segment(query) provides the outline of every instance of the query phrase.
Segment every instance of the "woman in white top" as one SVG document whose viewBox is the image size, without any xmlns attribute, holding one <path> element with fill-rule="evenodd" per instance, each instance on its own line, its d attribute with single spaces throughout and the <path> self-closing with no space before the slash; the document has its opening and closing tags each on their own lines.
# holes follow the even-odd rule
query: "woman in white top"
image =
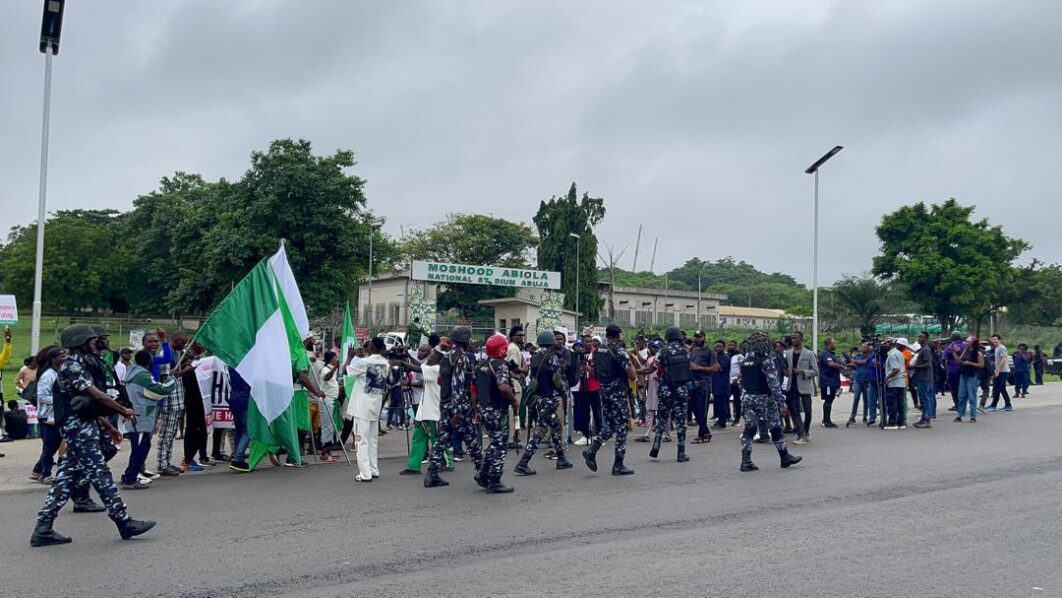
<svg viewBox="0 0 1062 598">
<path fill-rule="evenodd" d="M 30 479 L 49 485 L 52 483 L 52 469 L 55 464 L 55 455 L 61 444 L 61 434 L 54 420 L 53 392 L 58 368 L 66 358 L 66 352 L 56 345 L 43 348 L 34 360 L 37 365 L 37 383 L 36 396 L 38 412 L 38 420 L 41 433 L 42 445 L 41 454 L 33 469 Z"/>
</svg>

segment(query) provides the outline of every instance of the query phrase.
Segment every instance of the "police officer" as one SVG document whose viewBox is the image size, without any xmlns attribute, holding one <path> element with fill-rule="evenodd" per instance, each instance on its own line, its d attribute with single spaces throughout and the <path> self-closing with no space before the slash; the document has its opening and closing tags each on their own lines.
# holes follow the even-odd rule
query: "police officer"
<svg viewBox="0 0 1062 598">
<path fill-rule="evenodd" d="M 597 471 L 596 454 L 606 440 L 616 435 L 615 458 L 612 470 L 612 475 L 631 475 L 635 472 L 624 465 L 629 407 L 630 382 L 636 380 L 636 373 L 625 350 L 621 344 L 621 329 L 615 325 L 609 325 L 606 329 L 606 343 L 596 349 L 594 355 L 594 368 L 601 385 L 600 393 L 602 402 L 603 420 L 599 433 L 593 438 L 591 445 L 582 454 L 587 467 L 592 471 Z"/>
<path fill-rule="evenodd" d="M 482 463 L 482 444 L 481 433 L 475 421 L 475 403 L 471 393 L 471 383 L 474 375 L 475 361 L 474 356 L 468 352 L 471 330 L 468 326 L 456 326 L 448 336 L 440 339 L 440 352 L 444 345 L 452 346 L 440 362 L 439 382 L 440 386 L 441 412 L 436 440 L 430 453 L 428 467 L 424 482 L 426 488 L 445 486 L 450 484 L 439 477 L 438 472 L 442 466 L 446 448 L 451 445 L 451 434 L 461 432 L 477 473 Z M 477 474 L 476 481 L 485 488 L 488 484 Z"/>
<path fill-rule="evenodd" d="M 659 453 L 663 435 L 672 421 L 676 427 L 677 437 L 677 462 L 689 462 L 685 448 L 689 394 L 688 385 L 691 379 L 690 362 L 689 353 L 683 341 L 681 329 L 672 325 L 664 331 L 667 344 L 659 353 L 657 358 L 661 375 L 658 392 L 659 406 L 656 421 L 656 432 L 650 452 L 650 458 L 656 458 Z"/>
<path fill-rule="evenodd" d="M 787 468 L 801 461 L 802 457 L 790 454 L 784 441 L 780 417 L 780 408 L 785 409 L 785 396 L 778 376 L 778 364 L 772 352 L 772 345 L 769 335 L 758 332 L 750 336 L 748 340 L 749 351 L 741 365 L 741 382 L 745 395 L 742 402 L 744 422 L 744 428 L 741 438 L 742 460 L 740 470 L 746 472 L 759 470 L 751 460 L 752 440 L 760 423 L 765 424 L 780 456 L 782 468 Z"/>
<path fill-rule="evenodd" d="M 566 384 L 563 375 L 561 360 L 556 347 L 554 334 L 548 331 L 540 331 L 537 338 L 537 343 L 540 348 L 532 358 L 530 370 L 532 381 L 530 386 L 531 400 L 536 417 L 536 421 L 524 453 L 514 470 L 518 475 L 533 475 L 537 473 L 529 464 L 546 432 L 550 432 L 552 444 L 557 456 L 556 467 L 559 471 L 574 467 L 566 457 L 560 421 L 557 411 L 561 403 Z"/>
<path fill-rule="evenodd" d="M 509 493 L 513 491 L 512 487 L 501 483 L 507 446 L 508 426 L 507 418 L 509 406 L 518 411 L 519 403 L 513 391 L 511 377 L 508 367 L 504 360 L 508 347 L 508 339 L 500 333 L 496 333 L 486 340 L 484 348 L 488 358 L 477 364 L 475 373 L 476 389 L 476 401 L 481 419 L 490 441 L 484 453 L 481 466 L 475 480 L 490 493 Z"/>
<path fill-rule="evenodd" d="M 69 543 L 71 539 L 56 533 L 51 527 L 60 510 L 69 499 L 79 477 L 84 472 L 101 497 L 122 538 L 127 539 L 143 534 L 155 526 L 155 521 L 137 521 L 130 517 L 115 485 L 100 448 L 100 431 L 101 419 L 112 411 L 128 418 L 134 416 L 133 410 L 120 405 L 104 392 L 95 386 L 91 377 L 85 370 L 86 356 L 93 352 L 96 333 L 87 325 L 72 325 L 61 332 L 61 343 L 69 352 L 69 356 L 59 368 L 54 393 L 55 419 L 67 444 L 67 451 L 59 463 L 58 470 L 43 507 L 38 514 L 38 521 L 30 540 L 32 547 Z"/>
</svg>

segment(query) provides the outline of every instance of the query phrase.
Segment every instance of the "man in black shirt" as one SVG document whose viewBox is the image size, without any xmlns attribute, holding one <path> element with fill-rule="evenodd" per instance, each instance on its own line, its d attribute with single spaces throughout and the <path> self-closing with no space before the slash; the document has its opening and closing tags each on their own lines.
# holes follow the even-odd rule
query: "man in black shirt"
<svg viewBox="0 0 1062 598">
<path fill-rule="evenodd" d="M 707 410 L 708 404 L 708 397 L 712 382 L 712 374 L 720 370 L 715 351 L 706 345 L 704 331 L 696 331 L 694 335 L 694 345 L 690 353 L 690 366 L 694 383 L 691 391 L 692 407 L 698 427 L 698 433 L 692 442 L 698 444 L 710 441 L 711 435 L 708 424 Z"/>
</svg>

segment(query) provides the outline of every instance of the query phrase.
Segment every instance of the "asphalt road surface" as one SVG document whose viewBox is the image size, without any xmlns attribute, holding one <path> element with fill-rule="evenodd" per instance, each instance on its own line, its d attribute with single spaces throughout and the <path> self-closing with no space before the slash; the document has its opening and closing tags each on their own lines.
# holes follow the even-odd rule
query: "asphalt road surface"
<svg viewBox="0 0 1062 598">
<path fill-rule="evenodd" d="M 122 542 L 104 514 L 74 515 L 66 509 L 55 527 L 75 540 L 68 546 L 30 549 L 27 543 L 40 493 L 0 496 L 0 593 L 13 597 L 46 596 L 624 596 L 1062 596 L 1062 440 L 1057 429 L 1062 407 L 1044 407 L 983 416 L 979 424 L 955 424 L 946 416 L 932 430 L 880 431 L 876 429 L 816 430 L 799 466 L 781 471 L 772 445 L 754 445 L 759 473 L 740 474 L 737 436 L 728 432 L 707 445 L 691 447 L 692 462 L 674 463 L 674 444 L 666 444 L 660 462 L 648 462 L 645 444 L 631 443 L 627 462 L 638 471 L 634 477 L 610 477 L 611 447 L 601 451 L 601 472 L 591 475 L 579 461 L 575 469 L 557 473 L 545 459 L 534 459 L 540 475 L 528 479 L 505 474 L 516 493 L 490 497 L 474 486 L 469 462 L 448 475 L 451 487 L 424 490 L 420 479 L 396 476 L 403 465 L 397 458 L 380 462 L 384 477 L 371 484 L 355 484 L 346 465 L 316 466 L 301 470 L 268 469 L 247 476 L 216 475 L 156 481 L 157 488 L 124 494 L 135 516 L 160 520 L 158 528 L 144 537 Z M 507 470 L 516 462 L 510 451 Z"/>
</svg>

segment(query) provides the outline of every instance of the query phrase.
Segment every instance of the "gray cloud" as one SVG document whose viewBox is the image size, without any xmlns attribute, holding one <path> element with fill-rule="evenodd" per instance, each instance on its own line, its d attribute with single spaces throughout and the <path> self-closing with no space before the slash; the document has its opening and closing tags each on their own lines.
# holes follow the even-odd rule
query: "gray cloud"
<svg viewBox="0 0 1062 598">
<path fill-rule="evenodd" d="M 355 150 L 373 210 L 388 218 L 389 228 L 430 224 L 451 211 L 480 211 L 528 222 L 542 199 L 565 192 L 571 181 L 605 199 L 609 212 L 598 236 L 621 247 L 632 242 L 639 223 L 644 226 L 640 266 L 647 267 L 653 239 L 660 238 L 656 270 L 674 267 L 693 254 L 708 258 L 732 255 L 809 280 L 812 182 L 802 169 L 836 143 L 848 148 L 822 171 L 822 280 L 866 269 L 878 246 L 872 232 L 883 213 L 915 200 L 940 201 L 952 195 L 1035 246 L 1032 254 L 1050 261 L 1062 260 L 1055 172 L 1062 156 L 1062 4 L 1036 1 L 866 2 L 461 2 L 135 2 L 68 2 L 62 52 L 55 62 L 49 208 L 126 207 L 176 169 L 236 179 L 247 167 L 248 154 L 280 136 L 309 138 L 322 153 L 341 147 Z M 0 186 L 3 226 L 35 219 L 42 60 L 36 49 L 40 3 L 6 3 L 0 26 L 0 158 L 7 168 Z"/>
</svg>

